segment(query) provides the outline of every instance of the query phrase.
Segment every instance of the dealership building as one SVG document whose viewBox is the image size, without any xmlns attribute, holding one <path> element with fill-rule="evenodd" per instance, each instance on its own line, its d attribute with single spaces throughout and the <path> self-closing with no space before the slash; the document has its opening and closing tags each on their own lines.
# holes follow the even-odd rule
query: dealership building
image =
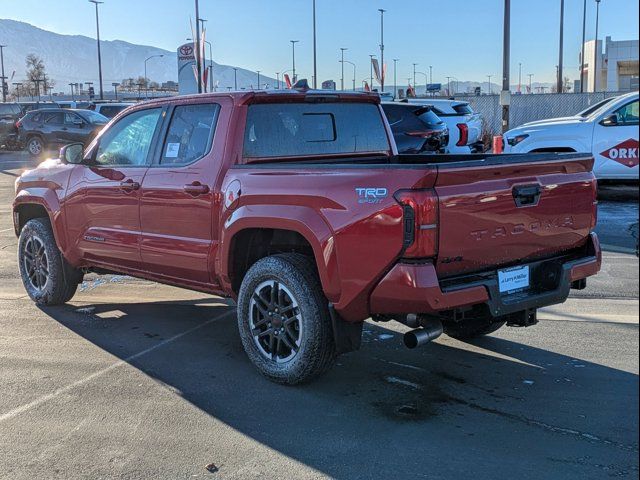
<svg viewBox="0 0 640 480">
<path fill-rule="evenodd" d="M 594 39 L 584 44 L 585 60 L 581 79 L 584 83 L 586 92 L 603 91 L 610 91 L 614 92 L 639 90 L 639 40 L 613 41 L 610 36 L 605 38 L 603 52 L 603 42 L 599 39 L 596 47 Z M 597 56 L 597 64 L 593 62 Z"/>
</svg>

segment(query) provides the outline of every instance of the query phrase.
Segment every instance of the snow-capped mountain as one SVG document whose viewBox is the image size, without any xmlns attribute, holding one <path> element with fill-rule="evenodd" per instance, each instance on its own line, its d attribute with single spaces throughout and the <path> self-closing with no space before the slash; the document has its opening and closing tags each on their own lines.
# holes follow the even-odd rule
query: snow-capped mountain
<svg viewBox="0 0 640 480">
<path fill-rule="evenodd" d="M 0 18 L 0 43 L 8 45 L 4 50 L 5 75 L 9 84 L 24 80 L 26 68 L 25 59 L 28 54 L 33 53 L 41 57 L 46 67 L 47 76 L 56 81 L 55 91 L 67 91 L 69 83 L 91 82 L 98 83 L 96 39 L 90 37 L 75 35 L 63 35 L 41 29 L 27 23 Z M 144 76 L 144 60 L 152 55 L 164 55 L 163 57 L 151 59 L 147 63 L 147 77 L 160 83 L 168 81 L 177 81 L 177 53 L 150 46 L 132 44 L 124 41 L 101 41 L 103 83 L 105 90 L 110 90 L 112 82 L 120 82 L 126 78 Z M 234 67 L 213 62 L 214 79 L 220 89 L 234 86 Z M 257 73 L 239 68 L 237 72 L 238 89 L 257 85 Z M 274 85 L 276 80 L 261 76 L 261 83 L 264 88 L 265 82 Z"/>
</svg>

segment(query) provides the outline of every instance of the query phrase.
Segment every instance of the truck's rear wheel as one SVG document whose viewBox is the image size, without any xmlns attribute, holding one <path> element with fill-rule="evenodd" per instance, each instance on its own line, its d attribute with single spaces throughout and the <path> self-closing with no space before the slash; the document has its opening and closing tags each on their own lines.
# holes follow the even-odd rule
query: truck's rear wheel
<svg viewBox="0 0 640 480">
<path fill-rule="evenodd" d="M 250 268 L 243 280 L 238 297 L 238 323 L 241 339 L 247 355 L 260 372 L 274 382 L 292 385 L 308 381 L 327 371 L 335 361 L 336 353 L 327 301 L 323 294 L 313 261 L 307 257 L 297 254 L 280 254 L 261 259 Z"/>
<path fill-rule="evenodd" d="M 55 305 L 65 303 L 72 298 L 82 277 L 82 273 L 68 265 L 62 256 L 58 248 L 49 223 L 46 219 L 38 218 L 27 221 L 20 234 L 18 250 L 19 269 L 24 286 L 31 299 L 39 305 Z"/>
<path fill-rule="evenodd" d="M 463 340 L 475 338 L 493 333 L 505 325 L 506 320 L 497 320 L 470 319 L 457 322 L 449 321 L 447 322 L 443 322 L 444 332 L 450 337 Z"/>
</svg>

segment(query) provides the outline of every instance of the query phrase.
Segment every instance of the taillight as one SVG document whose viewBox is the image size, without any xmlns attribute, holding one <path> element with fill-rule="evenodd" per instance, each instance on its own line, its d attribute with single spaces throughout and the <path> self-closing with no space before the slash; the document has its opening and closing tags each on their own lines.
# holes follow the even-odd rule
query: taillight
<svg viewBox="0 0 640 480">
<path fill-rule="evenodd" d="M 15 128 L 18 129 L 20 128 L 22 124 L 21 124 L 20 120 L 19 120 L 15 122 Z"/>
<path fill-rule="evenodd" d="M 428 138 L 438 133 L 437 131 L 431 130 L 428 130 L 424 131 L 411 131 L 405 132 L 405 134 L 412 137 L 427 138 Z"/>
<path fill-rule="evenodd" d="M 423 190 L 400 190 L 393 196 L 403 207 L 404 212 L 403 219 L 403 234 L 404 258 L 428 258 L 437 256 L 438 238 L 438 197 L 434 190 L 427 189 Z"/>
<path fill-rule="evenodd" d="M 464 123 L 458 123 L 457 126 L 459 130 L 460 134 L 460 138 L 456 144 L 458 146 L 466 146 L 468 142 L 468 125 Z"/>
</svg>

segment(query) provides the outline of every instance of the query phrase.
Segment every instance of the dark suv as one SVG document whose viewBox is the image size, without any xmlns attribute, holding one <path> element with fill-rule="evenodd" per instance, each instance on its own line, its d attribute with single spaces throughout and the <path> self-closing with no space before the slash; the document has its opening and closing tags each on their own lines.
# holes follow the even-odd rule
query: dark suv
<svg viewBox="0 0 640 480">
<path fill-rule="evenodd" d="M 34 156 L 39 156 L 47 149 L 77 142 L 88 144 L 109 120 L 104 116 L 89 110 L 55 109 L 47 109 L 30 111 L 17 123 L 20 141 L 24 144 L 27 151 Z"/>
<path fill-rule="evenodd" d="M 446 125 L 433 111 L 432 107 L 397 103 L 382 103 L 382 107 L 391 127 L 399 154 L 400 153 L 445 153 L 449 138 L 449 133 Z"/>
<path fill-rule="evenodd" d="M 19 119 L 22 115 L 22 109 L 20 105 L 16 103 L 0 103 L 0 148 L 9 149 L 14 149 L 18 148 L 18 131 L 16 124 Z"/>
</svg>

